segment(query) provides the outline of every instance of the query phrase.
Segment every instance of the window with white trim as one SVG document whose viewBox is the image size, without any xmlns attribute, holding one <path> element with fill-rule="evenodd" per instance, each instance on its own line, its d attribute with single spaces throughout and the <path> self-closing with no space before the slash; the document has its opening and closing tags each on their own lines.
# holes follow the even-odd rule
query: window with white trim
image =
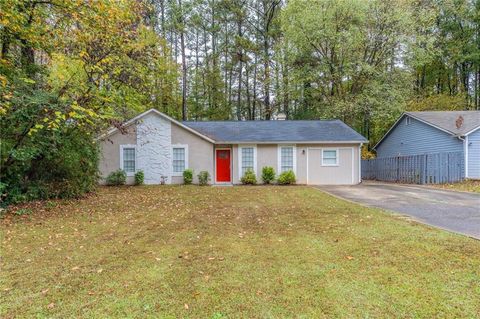
<svg viewBox="0 0 480 319">
<path fill-rule="evenodd" d="M 173 159 L 172 165 L 173 169 L 173 173 L 180 174 L 178 173 L 183 173 L 183 172 L 186 168 L 186 151 L 185 147 L 173 147 L 172 155 Z"/>
<path fill-rule="evenodd" d="M 322 151 L 322 165 L 325 166 L 337 166 L 338 164 L 338 150 L 325 149 L 323 150 Z"/>
<path fill-rule="evenodd" d="M 253 171 L 254 171 L 254 147 L 242 147 L 241 150 L 241 176 L 243 176 L 245 172 L 249 169 Z"/>
<path fill-rule="evenodd" d="M 291 170 L 293 171 L 294 169 L 294 147 L 292 146 L 283 146 L 285 147 L 281 147 L 280 154 L 280 173 Z"/>
<path fill-rule="evenodd" d="M 122 169 L 127 173 L 134 173 L 136 168 L 136 164 L 135 147 L 123 147 L 122 150 L 122 158 L 123 162 L 122 165 Z"/>
</svg>

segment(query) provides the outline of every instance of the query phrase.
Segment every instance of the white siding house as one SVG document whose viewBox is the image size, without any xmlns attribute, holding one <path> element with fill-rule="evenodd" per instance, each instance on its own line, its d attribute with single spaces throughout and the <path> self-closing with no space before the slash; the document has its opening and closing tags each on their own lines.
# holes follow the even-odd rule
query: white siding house
<svg viewBox="0 0 480 319">
<path fill-rule="evenodd" d="M 297 182 L 301 184 L 357 184 L 361 182 L 361 159 L 360 146 L 368 141 L 340 120 L 296 121 L 277 120 L 271 121 L 217 121 L 179 122 L 158 111 L 152 109 L 139 115 L 125 123 L 122 130 L 112 129 L 100 138 L 101 155 L 99 167 L 102 184 L 111 172 L 122 168 L 127 174 L 127 183 L 133 183 L 135 171 L 143 170 L 145 184 L 183 184 L 183 171 L 188 168 L 194 170 L 194 183 L 197 182 L 196 175 L 201 171 L 208 171 L 214 184 L 238 184 L 247 169 L 252 169 L 261 183 L 262 167 L 268 166 L 273 167 L 277 174 L 290 169 L 295 173 Z"/>
</svg>

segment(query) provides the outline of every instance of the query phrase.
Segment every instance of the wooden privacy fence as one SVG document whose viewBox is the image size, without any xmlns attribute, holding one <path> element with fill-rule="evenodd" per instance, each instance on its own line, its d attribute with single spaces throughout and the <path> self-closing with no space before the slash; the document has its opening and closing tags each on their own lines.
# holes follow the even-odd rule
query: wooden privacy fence
<svg viewBox="0 0 480 319">
<path fill-rule="evenodd" d="M 460 181 L 464 179 L 464 154 L 461 152 L 447 152 L 445 153 L 437 153 L 418 155 L 390 157 L 386 158 L 379 158 L 367 160 L 362 160 L 362 178 L 368 180 L 374 180 L 394 182 L 424 184 L 436 184 L 456 182 Z"/>
</svg>

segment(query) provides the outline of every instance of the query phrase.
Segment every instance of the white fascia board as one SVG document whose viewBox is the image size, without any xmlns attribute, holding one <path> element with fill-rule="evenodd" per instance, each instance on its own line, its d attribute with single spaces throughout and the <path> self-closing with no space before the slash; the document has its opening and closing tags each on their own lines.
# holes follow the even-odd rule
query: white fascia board
<svg viewBox="0 0 480 319">
<path fill-rule="evenodd" d="M 168 120 L 190 132 L 212 143 L 216 142 L 212 139 L 187 126 L 180 122 L 159 111 L 155 109 L 151 109 L 144 112 L 129 120 L 122 125 L 123 127 L 127 127 L 146 115 L 153 112 L 154 113 Z M 96 140 L 100 140 L 105 138 L 111 135 L 116 132 L 119 128 L 112 128 L 104 134 L 100 135 Z"/>
<path fill-rule="evenodd" d="M 351 144 L 368 143 L 368 141 L 360 141 L 356 140 L 358 141 L 219 141 L 214 143 L 218 145 L 233 144 L 294 144 L 292 145 L 301 144 Z"/>
</svg>

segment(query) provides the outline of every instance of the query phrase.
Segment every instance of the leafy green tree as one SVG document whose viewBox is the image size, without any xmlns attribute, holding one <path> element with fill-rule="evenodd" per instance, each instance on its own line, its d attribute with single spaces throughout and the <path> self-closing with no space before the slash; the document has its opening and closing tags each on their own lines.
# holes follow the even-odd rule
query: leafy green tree
<svg viewBox="0 0 480 319">
<path fill-rule="evenodd" d="M 77 196 L 93 189 L 96 184 L 98 151 L 95 136 L 103 129 L 152 106 L 173 116 L 179 115 L 175 90 L 177 83 L 177 66 L 171 59 L 166 43 L 143 21 L 147 8 L 144 4 L 126 0 L 108 2 L 100 1 L 87 4 L 82 0 L 41 1 L 5 0 L 0 3 L 0 43 L 1 47 L 0 66 L 0 106 L 1 142 L 0 175 L 4 200 L 12 202 L 37 198 Z"/>
</svg>

